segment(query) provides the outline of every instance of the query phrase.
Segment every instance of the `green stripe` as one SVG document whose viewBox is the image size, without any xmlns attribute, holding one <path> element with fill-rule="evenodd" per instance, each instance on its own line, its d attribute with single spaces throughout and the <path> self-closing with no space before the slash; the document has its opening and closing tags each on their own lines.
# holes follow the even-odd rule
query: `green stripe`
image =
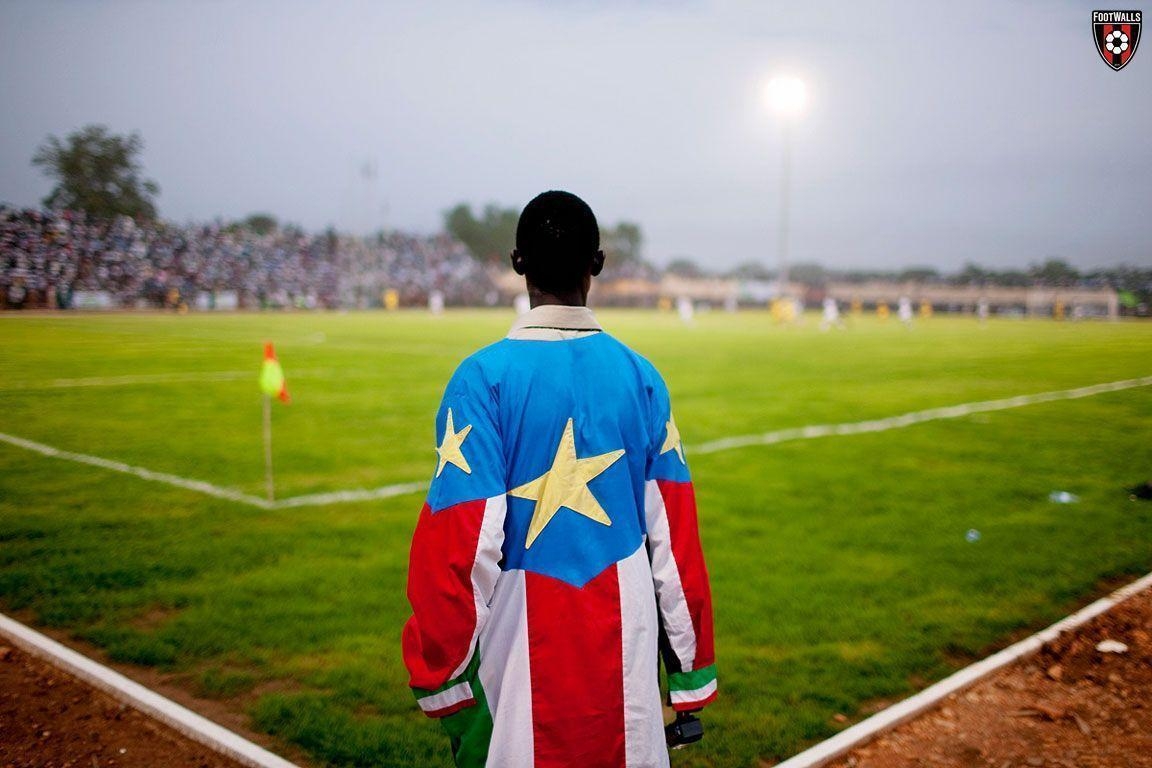
<svg viewBox="0 0 1152 768">
<path fill-rule="evenodd" d="M 479 652 L 474 652 L 468 665 L 463 672 L 459 676 L 448 681 L 444 684 L 435 689 L 425 689 L 413 687 L 412 690 L 417 700 L 443 692 L 464 681 L 472 682 L 477 679 L 477 675 L 479 663 Z"/>
<path fill-rule="evenodd" d="M 714 664 L 703 668 L 687 672 L 669 673 L 668 678 L 669 690 L 674 691 L 690 691 L 699 689 L 716 679 L 716 669 Z"/>
<path fill-rule="evenodd" d="M 478 678 L 471 682 L 472 691 L 477 703 L 439 720 L 449 737 L 455 764 L 458 768 L 484 768 L 486 763 L 493 730 L 493 721 L 483 688 Z"/>
</svg>

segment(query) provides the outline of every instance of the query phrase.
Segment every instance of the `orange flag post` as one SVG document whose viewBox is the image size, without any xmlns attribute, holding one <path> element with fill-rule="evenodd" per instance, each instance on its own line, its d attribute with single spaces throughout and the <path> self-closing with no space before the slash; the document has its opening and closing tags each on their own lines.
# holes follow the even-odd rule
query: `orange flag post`
<svg viewBox="0 0 1152 768">
<path fill-rule="evenodd" d="M 274 501 L 274 483 L 272 455 L 271 401 L 274 396 L 283 402 L 288 403 L 290 399 L 286 387 L 286 380 L 281 366 L 276 357 L 273 345 L 270 341 L 265 344 L 264 357 L 260 377 L 260 386 L 263 393 L 263 425 L 266 493 L 268 501 Z"/>
</svg>

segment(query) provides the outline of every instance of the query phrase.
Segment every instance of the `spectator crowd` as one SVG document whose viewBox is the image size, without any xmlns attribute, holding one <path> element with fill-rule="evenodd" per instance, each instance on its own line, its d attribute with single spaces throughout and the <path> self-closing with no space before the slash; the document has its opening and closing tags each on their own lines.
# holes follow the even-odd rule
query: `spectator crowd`
<svg viewBox="0 0 1152 768">
<path fill-rule="evenodd" d="M 310 234 L 288 226 L 263 235 L 238 225 L 214 224 L 180 226 L 160 221 L 141 224 L 125 216 L 110 220 L 89 219 L 83 212 L 49 212 L 0 206 L 0 308 L 71 308 L 79 295 L 99 295 L 118 308 L 212 306 L 226 293 L 239 308 L 291 307 L 348 308 L 379 306 L 386 292 L 395 291 L 403 304 L 423 303 L 436 290 L 451 304 L 480 304 L 490 300 L 493 282 L 462 244 L 445 235 L 425 237 L 393 232 L 360 239 L 332 232 Z"/>
</svg>

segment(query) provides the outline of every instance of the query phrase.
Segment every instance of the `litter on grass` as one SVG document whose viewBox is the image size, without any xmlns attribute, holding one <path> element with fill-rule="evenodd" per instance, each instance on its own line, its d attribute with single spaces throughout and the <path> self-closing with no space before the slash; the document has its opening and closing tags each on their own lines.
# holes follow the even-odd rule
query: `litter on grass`
<svg viewBox="0 0 1152 768">
<path fill-rule="evenodd" d="M 1096 645 L 1096 650 L 1103 653 L 1111 653 L 1122 654 L 1128 652 L 1128 647 L 1125 643 L 1111 639 L 1104 639 Z"/>
</svg>

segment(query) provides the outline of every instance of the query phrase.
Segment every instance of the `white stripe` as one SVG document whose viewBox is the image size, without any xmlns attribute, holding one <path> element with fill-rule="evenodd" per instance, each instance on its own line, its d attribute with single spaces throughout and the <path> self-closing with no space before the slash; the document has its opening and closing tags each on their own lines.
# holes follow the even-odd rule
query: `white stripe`
<svg viewBox="0 0 1152 768">
<path fill-rule="evenodd" d="M 528 633 L 525 571 L 511 570 L 500 574 L 494 592 L 489 620 L 478 639 L 481 657 L 479 675 L 493 720 L 493 730 L 487 763 L 494 768 L 534 768 L 534 754 L 531 674 Z"/>
<path fill-rule="evenodd" d="M 642 542 L 637 551 L 617 564 L 621 614 L 626 768 L 665 768 L 669 763 L 663 727 L 663 717 L 658 675 L 658 619 L 651 572 L 645 546 Z"/>
<path fill-rule="evenodd" d="M 769 445 L 793 440 L 818 438 L 835 435 L 840 436 L 891 430 L 934 420 L 958 418 L 975 413 L 1003 410 L 1042 403 L 1083 398 L 1105 393 L 1152 385 L 1152 376 L 1106 383 L 1066 390 L 1054 391 L 988 401 L 981 401 L 923 410 L 875 420 L 827 425 L 814 425 L 780 430 L 758 434 L 724 438 L 686 448 L 693 453 L 702 454 L 758 445 Z"/>
<path fill-rule="evenodd" d="M 5 616 L 0 613 L 0 634 L 28 652 L 47 661 L 74 676 L 200 743 L 247 766 L 259 768 L 297 768 L 293 764 L 116 672 Z"/>
<path fill-rule="evenodd" d="M 647 525 L 652 578 L 659 604 L 668 641 L 684 670 L 693 670 L 696 652 L 696 636 L 686 596 L 681 582 L 679 569 L 672 550 L 670 530 L 664 501 L 657 482 L 649 479 L 645 485 L 645 513 Z"/>
<path fill-rule="evenodd" d="M 506 493 L 486 499 L 471 575 L 471 584 L 473 593 L 476 619 L 472 636 L 467 647 L 474 650 L 480 630 L 487 622 L 489 614 L 489 604 L 492 599 L 496 583 L 501 573 L 499 563 L 502 558 L 502 546 L 504 538 L 504 522 L 507 505 Z M 452 674 L 452 678 L 459 676 L 469 664 L 471 654 L 469 654 Z"/>
<path fill-rule="evenodd" d="M 685 691 L 670 691 L 670 697 L 672 702 L 681 704 L 698 702 L 705 699 L 717 690 L 717 680 L 713 679 L 708 683 L 698 689 Z"/>
<path fill-rule="evenodd" d="M 425 713 L 441 710 L 472 698 L 473 693 L 470 685 L 466 680 L 441 692 L 418 699 L 418 704 Z"/>
<path fill-rule="evenodd" d="M 1045 644 L 1054 640 L 1062 633 L 1080 626 L 1106 612 L 1119 603 L 1143 590 L 1152 588 L 1152 572 L 1041 631 L 993 655 L 959 671 L 947 678 L 777 765 L 776 768 L 817 768 L 870 741 L 877 736 L 940 704 L 945 698 L 968 688 L 1006 666 L 1022 658 L 1038 652 Z"/>
</svg>

